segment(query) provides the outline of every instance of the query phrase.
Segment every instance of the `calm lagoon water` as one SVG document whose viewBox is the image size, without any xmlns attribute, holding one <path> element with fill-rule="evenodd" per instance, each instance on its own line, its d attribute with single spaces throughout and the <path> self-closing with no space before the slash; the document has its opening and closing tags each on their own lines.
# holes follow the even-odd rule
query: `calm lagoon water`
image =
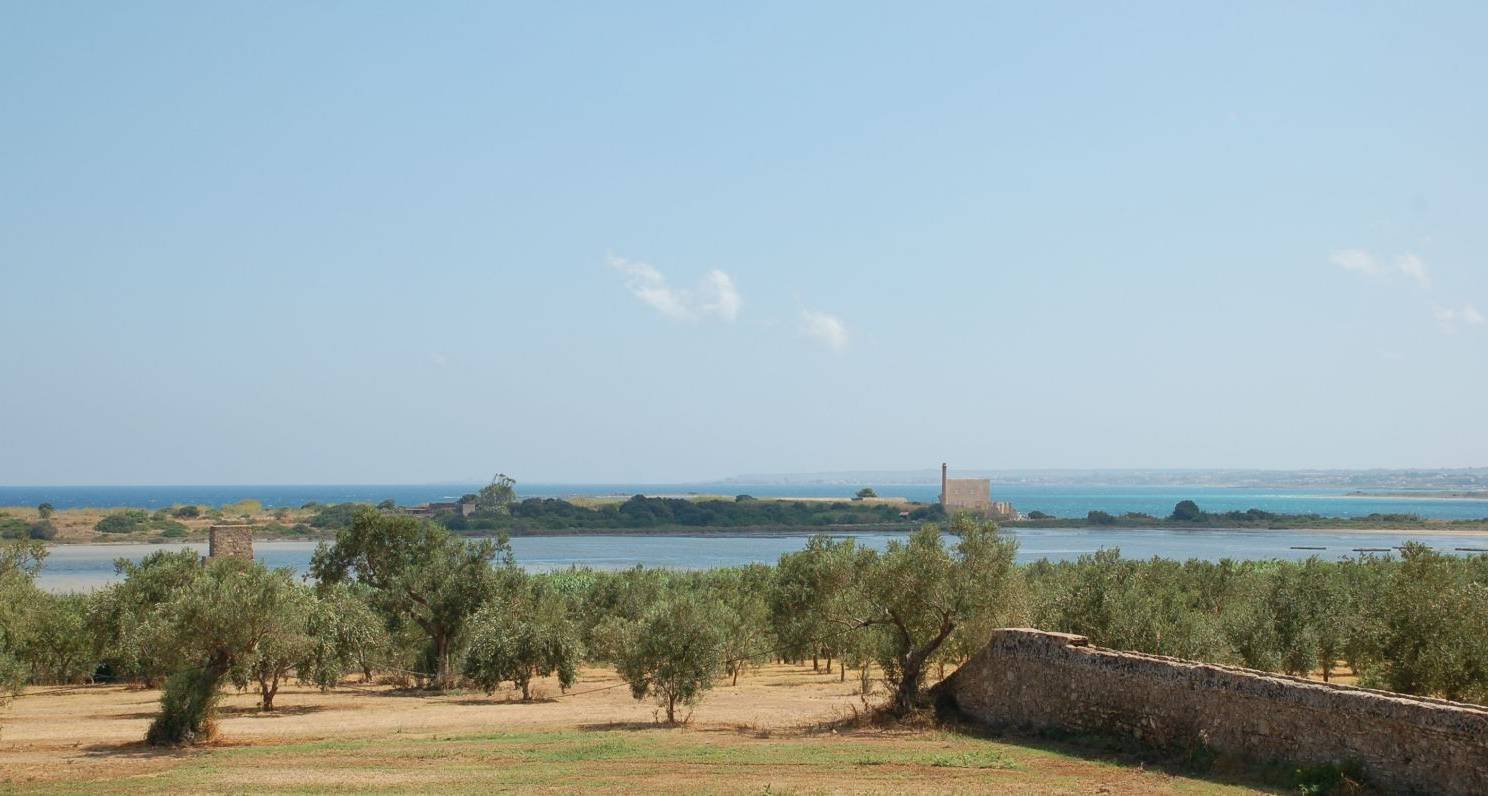
<svg viewBox="0 0 1488 796">
<path fill-rule="evenodd" d="M 1429 534 L 1214 530 L 1182 531 L 1152 529 L 1017 529 L 1009 531 L 1020 543 L 1018 560 L 1025 563 L 1041 559 L 1070 560 L 1102 548 L 1119 548 L 1124 556 L 1134 558 L 1164 557 L 1178 559 L 1304 559 L 1314 554 L 1331 561 L 1356 554 L 1354 548 L 1392 548 L 1412 539 L 1448 553 L 1460 547 L 1488 548 L 1488 536 L 1446 536 Z M 595 536 L 517 537 L 511 543 L 518 563 L 530 571 L 548 571 L 575 566 L 614 570 L 639 565 L 685 569 L 702 569 L 758 562 L 775 563 L 782 554 L 803 548 L 809 535 L 770 536 Z M 112 562 L 120 557 L 138 560 L 156 550 L 191 548 L 205 554 L 206 544 L 53 545 L 37 583 L 53 592 L 96 589 L 117 579 Z M 287 567 L 303 575 L 317 543 L 302 541 L 256 542 L 256 557 L 270 567 Z M 867 533 L 854 535 L 860 544 L 880 548 L 903 533 Z M 1321 547 L 1325 550 L 1299 550 L 1294 547 Z"/>
</svg>

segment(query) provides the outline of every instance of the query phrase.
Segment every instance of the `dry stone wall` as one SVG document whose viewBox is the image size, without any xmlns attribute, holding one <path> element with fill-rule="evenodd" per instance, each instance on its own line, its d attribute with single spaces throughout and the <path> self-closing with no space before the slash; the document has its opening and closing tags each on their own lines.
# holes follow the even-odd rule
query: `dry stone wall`
<svg viewBox="0 0 1488 796">
<path fill-rule="evenodd" d="M 1307 765 L 1356 763 L 1372 784 L 1393 793 L 1488 794 L 1488 708 L 1316 682 L 1257 671 L 1105 649 L 1088 645 L 1085 637 L 1026 629 L 996 630 L 989 645 L 938 686 L 935 694 L 970 718 L 993 726 L 1120 736 L 1160 749 L 1180 750 L 1204 747 L 1218 754 L 1256 761 Z"/>
<path fill-rule="evenodd" d="M 253 557 L 252 532 L 253 527 L 248 525 L 215 525 L 210 528 L 209 539 L 209 558 L 225 557 L 238 558 L 252 561 Z"/>
</svg>

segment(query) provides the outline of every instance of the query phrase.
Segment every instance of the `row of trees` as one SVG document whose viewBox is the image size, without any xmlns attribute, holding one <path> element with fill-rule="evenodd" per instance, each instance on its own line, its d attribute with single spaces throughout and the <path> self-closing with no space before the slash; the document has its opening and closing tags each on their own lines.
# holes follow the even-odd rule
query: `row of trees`
<svg viewBox="0 0 1488 796">
<path fill-rule="evenodd" d="M 1488 703 L 1488 557 L 1454 557 L 1411 542 L 1396 556 L 1367 556 L 1333 563 L 1314 558 L 1301 562 L 1175 561 L 1157 558 L 1145 562 L 1122 559 L 1117 550 L 1105 550 L 1065 563 L 1038 562 L 1023 568 L 1032 622 L 1036 627 L 1083 634 L 1102 646 L 1243 666 L 1296 675 L 1319 674 L 1327 680 L 1341 664 L 1365 685 L 1405 693 Z"/>
<path fill-rule="evenodd" d="M 354 675 L 437 689 L 467 685 L 491 692 L 508 684 L 528 700 L 535 680 L 551 676 L 567 691 L 584 663 L 614 667 L 638 699 L 653 699 L 671 722 L 718 683 L 733 683 L 767 660 L 807 662 L 844 680 L 853 668 L 865 693 L 879 676 L 890 686 L 895 711 L 913 710 L 932 675 L 973 655 L 998 625 L 1023 624 L 1090 635 L 1095 644 L 1299 674 L 1348 666 L 1368 684 L 1405 692 L 1481 701 L 1488 699 L 1488 559 L 1445 556 L 1412 544 L 1398 557 L 1370 557 L 1338 563 L 1130 561 L 1112 549 L 1064 563 L 1014 564 L 1016 545 L 990 525 L 959 517 L 946 528 L 930 524 L 879 551 L 822 535 L 777 563 L 693 573 L 640 568 L 610 573 L 579 569 L 532 575 L 517 568 L 505 540 L 467 540 L 424 520 L 365 509 L 315 554 L 307 583 L 247 561 L 202 561 L 191 551 L 153 554 L 139 563 L 119 562 L 120 583 L 89 595 L 42 595 L 31 581 L 45 553 L 36 545 L 16 543 L 0 562 L 0 689 L 20 683 L 114 679 L 164 685 L 163 708 L 148 737 L 156 743 L 187 743 L 210 734 L 213 705 L 225 686 L 255 687 L 268 711 L 282 683 L 291 677 L 328 689 Z"/>
</svg>

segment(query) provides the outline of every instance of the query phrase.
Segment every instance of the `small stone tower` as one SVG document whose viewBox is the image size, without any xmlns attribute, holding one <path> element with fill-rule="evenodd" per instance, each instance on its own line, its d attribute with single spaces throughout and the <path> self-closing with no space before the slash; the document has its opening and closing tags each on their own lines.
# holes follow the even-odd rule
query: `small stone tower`
<svg viewBox="0 0 1488 796">
<path fill-rule="evenodd" d="M 249 561 L 253 560 L 252 525 L 214 525 L 210 527 L 209 544 L 209 559 L 222 558 L 240 558 Z"/>
</svg>

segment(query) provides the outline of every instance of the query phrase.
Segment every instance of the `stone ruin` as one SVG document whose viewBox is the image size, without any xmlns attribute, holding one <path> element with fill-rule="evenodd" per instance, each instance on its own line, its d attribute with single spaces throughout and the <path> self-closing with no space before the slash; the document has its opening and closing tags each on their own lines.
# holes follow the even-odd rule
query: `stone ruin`
<svg viewBox="0 0 1488 796">
<path fill-rule="evenodd" d="M 209 544 L 209 559 L 224 558 L 237 558 L 253 561 L 252 525 L 214 525 L 210 527 Z"/>
</svg>

